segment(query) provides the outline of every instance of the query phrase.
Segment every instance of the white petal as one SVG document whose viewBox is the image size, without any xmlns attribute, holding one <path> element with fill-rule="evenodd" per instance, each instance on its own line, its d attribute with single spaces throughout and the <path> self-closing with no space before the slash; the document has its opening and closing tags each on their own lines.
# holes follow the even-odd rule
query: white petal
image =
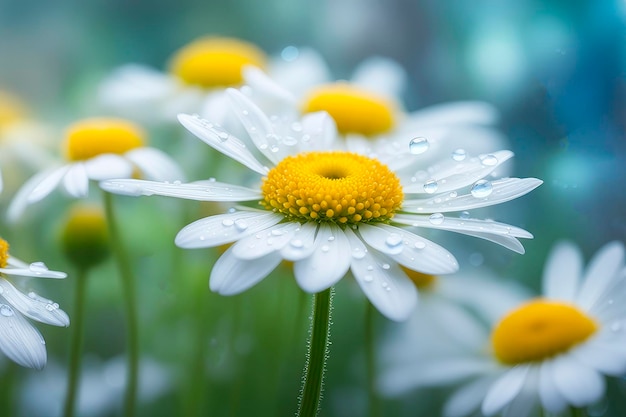
<svg viewBox="0 0 626 417">
<path fill-rule="evenodd" d="M 71 165 L 66 165 L 59 168 L 48 170 L 46 176 L 42 177 L 36 176 L 40 179 L 39 183 L 34 186 L 27 198 L 29 203 L 33 203 L 39 201 L 47 196 L 59 185 L 67 171 L 71 168 Z"/>
<path fill-rule="evenodd" d="M 578 295 L 577 304 L 584 309 L 590 309 L 596 301 L 611 284 L 613 280 L 619 277 L 618 273 L 624 268 L 624 245 L 620 242 L 615 241 L 607 244 L 598 251 L 590 262 L 585 273 L 585 277 Z"/>
<path fill-rule="evenodd" d="M 117 194 L 132 196 L 149 196 L 156 195 L 202 201 L 227 202 L 252 201 L 262 198 L 262 194 L 259 191 L 235 185 L 213 181 L 206 181 L 190 183 L 178 183 L 160 182 L 132 179 L 118 179 L 99 182 L 99 186 L 106 191 Z"/>
<path fill-rule="evenodd" d="M 39 331 L 30 324 L 22 315 L 7 304 L 0 304 L 0 348 L 8 357 L 19 365 L 40 370 L 45 366 L 47 359 L 47 355 L 45 346 L 45 342 Z M 5 300 L 0 296 L 0 303 Z"/>
<path fill-rule="evenodd" d="M 57 185 L 61 178 L 68 168 L 67 166 L 62 166 L 64 167 L 53 168 L 43 171 L 35 175 L 28 180 L 22 186 L 17 192 L 13 198 L 7 210 L 7 219 L 11 222 L 17 221 L 25 209 L 31 202 L 31 194 L 39 185 L 53 174 L 57 179 Z"/>
<path fill-rule="evenodd" d="M 9 257 L 7 261 L 8 265 L 14 267 L 24 269 L 28 268 L 29 264 L 13 256 L 9 256 Z"/>
<path fill-rule="evenodd" d="M 306 114 L 301 118 L 302 129 L 302 136 L 297 148 L 301 151 L 324 150 L 335 149 L 338 145 L 338 135 L 335 120 L 327 113 L 323 111 Z"/>
<path fill-rule="evenodd" d="M 242 69 L 242 73 L 245 83 L 246 84 L 251 87 L 254 92 L 258 91 L 265 95 L 267 95 L 278 101 L 290 106 L 296 107 L 298 103 L 296 97 L 288 90 L 284 88 L 269 77 L 265 72 L 254 66 L 247 65 Z"/>
<path fill-rule="evenodd" d="M 252 260 L 266 255 L 272 252 L 281 250 L 293 237 L 300 224 L 295 222 L 276 225 L 265 230 L 242 238 L 233 245 L 232 255 L 243 260 Z"/>
<path fill-rule="evenodd" d="M 553 364 L 553 378 L 558 390 L 569 403 L 577 407 L 582 407 L 592 404 L 600 399 L 604 393 L 605 389 L 605 380 L 597 371 L 582 364 L 572 357 L 565 354 L 554 359 Z"/>
<path fill-rule="evenodd" d="M 143 177 L 157 181 L 185 181 L 185 176 L 177 163 L 166 154 L 158 149 L 147 147 L 142 147 L 127 152 L 124 156 L 138 167 Z"/>
<path fill-rule="evenodd" d="M 460 162 L 456 162 L 451 158 L 443 161 L 429 169 L 429 177 L 427 181 L 434 180 L 438 183 L 437 192 L 447 192 L 468 186 L 487 176 L 503 163 L 513 157 L 513 153 L 507 150 L 503 150 L 486 155 L 470 158 L 466 161 Z M 418 181 L 409 185 L 405 186 L 405 192 L 412 193 L 425 194 L 424 186 L 425 182 Z M 487 164 L 483 161 L 489 160 L 494 162 Z"/>
<path fill-rule="evenodd" d="M 488 391 L 482 404 L 482 412 L 486 415 L 491 415 L 497 413 L 514 399 L 521 391 L 525 382 L 530 367 L 521 365 L 514 367 L 508 371 L 493 384 Z"/>
<path fill-rule="evenodd" d="M 0 287 L 2 290 L 1 294 L 9 303 L 27 317 L 40 322 L 52 325 L 65 327 L 69 326 L 70 322 L 68 315 L 62 310 L 53 301 L 40 297 L 33 292 L 28 296 L 19 291 L 7 280 L 0 278 Z"/>
<path fill-rule="evenodd" d="M 40 262 L 35 263 L 31 264 L 24 268 L 22 267 L 0 268 L 0 272 L 7 275 L 22 276 L 38 278 L 43 278 L 62 279 L 67 277 L 66 273 L 57 271 L 49 270 L 45 265 Z"/>
<path fill-rule="evenodd" d="M 597 340 L 597 338 L 593 338 L 571 350 L 570 354 L 583 364 L 608 375 L 617 376 L 623 376 L 626 372 L 626 352 L 623 348 L 623 342 L 619 338 L 610 344 L 606 342 Z M 610 329 L 605 331 L 611 331 Z"/>
<path fill-rule="evenodd" d="M 290 241 L 280 251 L 282 257 L 287 260 L 295 262 L 309 257 L 315 248 L 315 236 L 318 226 L 314 223 L 309 222 L 301 225 L 299 230 L 294 233 Z"/>
<path fill-rule="evenodd" d="M 175 244 L 182 248 L 201 248 L 218 246 L 222 244 L 229 243 L 249 235 L 266 229 L 280 222 L 285 217 L 272 213 L 268 213 L 257 211 L 234 211 L 236 212 L 212 216 L 196 221 L 184 227 L 177 235 L 175 239 Z"/>
<path fill-rule="evenodd" d="M 268 172 L 268 168 L 260 163 L 247 148 L 245 144 L 239 139 L 230 134 L 220 127 L 198 117 L 185 114 L 179 114 L 178 118 L 181 124 L 197 137 L 215 149 L 229 157 L 241 163 L 250 169 L 264 176 Z"/>
<path fill-rule="evenodd" d="M 385 224 L 373 225 L 359 225 L 359 233 L 368 245 L 389 256 L 397 262 L 413 270 L 431 274 L 443 274 L 455 272 L 458 268 L 458 264 L 453 255 L 440 246 L 409 231 Z"/>
<path fill-rule="evenodd" d="M 561 413 L 568 405 L 567 401 L 558 390 L 554 380 L 554 373 L 552 364 L 552 360 L 548 360 L 540 365 L 540 376 L 538 388 L 539 395 L 542 406 L 548 411 L 552 413 Z"/>
<path fill-rule="evenodd" d="M 88 194 L 89 180 L 86 173 L 85 166 L 81 163 L 76 163 L 71 165 L 63 178 L 63 185 L 65 189 L 72 197 L 79 198 L 85 198 Z"/>
<path fill-rule="evenodd" d="M 549 255 L 544 269 L 542 282 L 543 286 L 543 294 L 547 299 L 561 300 L 571 302 L 575 300 L 582 275 L 582 256 L 578 248 L 573 244 L 569 242 L 560 242 L 552 250 Z"/>
<path fill-rule="evenodd" d="M 96 181 L 119 178 L 128 178 L 132 177 L 133 170 L 133 166 L 128 160 L 121 156 L 116 154 L 101 154 L 84 162 L 87 174 L 90 179 Z"/>
<path fill-rule="evenodd" d="M 258 283 L 280 264 L 282 259 L 279 253 L 272 252 L 265 256 L 248 261 L 239 259 L 232 254 L 232 246 L 217 260 L 211 272 L 210 281 L 210 289 L 222 295 L 234 295 L 243 292 Z"/>
<path fill-rule="evenodd" d="M 0 170 L 0 193 L 2 192 L 3 188 L 3 183 L 2 174 Z"/>
<path fill-rule="evenodd" d="M 492 105 L 485 102 L 471 101 L 465 102 L 455 102 L 438 105 L 425 108 L 411 114 L 407 123 L 414 126 L 414 129 L 426 126 L 464 124 L 491 124 L 496 123 L 499 117 L 498 112 Z"/>
<path fill-rule="evenodd" d="M 416 287 L 396 263 L 389 260 L 381 254 L 376 254 L 367 250 L 365 245 L 350 228 L 346 228 L 345 232 L 350 242 L 352 253 L 350 268 L 357 282 L 372 304 L 386 317 L 395 321 L 403 321 L 408 319 L 417 305 L 418 295 Z"/>
<path fill-rule="evenodd" d="M 350 244 L 344 232 L 337 225 L 330 223 L 323 223 L 319 225 L 312 252 L 309 256 L 298 261 L 294 265 L 294 272 L 296 280 L 302 289 L 308 292 L 315 293 L 326 289 L 338 282 L 346 273 L 350 265 Z"/>
<path fill-rule="evenodd" d="M 400 97 L 406 88 L 407 80 L 407 75 L 404 69 L 397 62 L 385 57 L 375 56 L 367 59 L 358 65 L 351 79 L 351 83 L 355 84 L 375 93 L 389 97 Z"/>
<path fill-rule="evenodd" d="M 471 415 L 474 411 L 478 410 L 483 399 L 490 386 L 492 385 L 494 378 L 493 376 L 484 376 L 486 377 L 479 378 L 463 386 L 454 392 L 452 394 L 444 406 L 443 413 L 442 413 L 444 417 L 461 417 Z"/>
<path fill-rule="evenodd" d="M 440 195 L 427 199 L 407 199 L 403 204 L 402 210 L 415 213 L 427 213 L 460 211 L 500 204 L 515 199 L 524 195 L 541 185 L 543 181 L 533 178 L 507 178 L 491 181 L 493 191 L 488 196 L 479 198 L 475 197 L 470 193 L 453 197 L 449 195 Z"/>
</svg>

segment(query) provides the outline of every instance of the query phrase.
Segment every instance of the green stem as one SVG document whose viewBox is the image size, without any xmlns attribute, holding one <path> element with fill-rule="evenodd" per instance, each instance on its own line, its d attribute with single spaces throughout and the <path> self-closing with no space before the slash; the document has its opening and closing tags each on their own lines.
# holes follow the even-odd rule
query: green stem
<svg viewBox="0 0 626 417">
<path fill-rule="evenodd" d="M 572 407 L 574 406 L 570 407 L 570 412 L 572 417 L 586 417 L 587 415 L 584 408 L 582 408 Z"/>
<path fill-rule="evenodd" d="M 365 326 L 365 350 L 366 360 L 367 386 L 369 402 L 369 417 L 380 417 L 380 400 L 376 392 L 375 381 L 376 372 L 375 353 L 374 320 L 376 311 L 373 305 L 368 302 L 366 307 Z"/>
<path fill-rule="evenodd" d="M 299 408 L 297 417 L 315 417 L 319 413 L 322 391 L 324 374 L 326 361 L 329 353 L 329 341 L 331 306 L 331 289 L 328 289 L 313 295 L 313 313 L 311 327 L 303 385 L 301 392 Z"/>
<path fill-rule="evenodd" d="M 138 324 L 136 304 L 135 284 L 130 261 L 128 254 L 124 248 L 121 237 L 117 228 L 113 207 L 112 194 L 104 192 L 104 197 L 105 209 L 113 254 L 116 259 L 118 265 L 121 281 L 126 315 L 128 360 L 126 391 L 124 401 L 123 415 L 127 417 L 131 417 L 135 414 L 135 409 L 138 381 L 138 362 L 139 356 L 138 333 Z"/>
<path fill-rule="evenodd" d="M 75 412 L 76 399 L 78 395 L 79 387 L 80 374 L 82 363 L 82 350 L 84 330 L 85 306 L 86 293 L 87 269 L 83 268 L 79 268 L 75 280 L 76 284 L 74 298 L 74 312 L 72 318 L 73 331 L 70 349 L 70 360 L 68 372 L 68 379 L 67 390 L 64 407 L 64 417 L 70 417 L 74 416 Z"/>
</svg>

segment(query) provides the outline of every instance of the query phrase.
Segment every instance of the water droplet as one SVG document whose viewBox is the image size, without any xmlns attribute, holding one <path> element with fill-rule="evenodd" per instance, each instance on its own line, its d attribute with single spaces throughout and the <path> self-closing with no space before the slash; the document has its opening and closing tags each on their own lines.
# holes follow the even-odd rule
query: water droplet
<svg viewBox="0 0 626 417">
<path fill-rule="evenodd" d="M 5 317 L 9 317 L 14 315 L 14 313 L 13 309 L 9 306 L 5 304 L 1 304 L 3 305 L 0 305 L 0 314 Z"/>
<path fill-rule="evenodd" d="M 386 263 L 382 265 L 382 268 L 386 270 L 390 269 L 390 264 Z"/>
<path fill-rule="evenodd" d="M 368 265 L 366 269 L 368 270 L 366 271 L 373 271 L 374 267 L 372 265 Z"/>
<path fill-rule="evenodd" d="M 431 179 L 424 183 L 423 188 L 426 193 L 431 194 L 436 192 L 438 188 L 438 184 L 436 180 Z"/>
<path fill-rule="evenodd" d="M 287 136 L 283 137 L 282 143 L 287 146 L 293 146 L 297 144 L 297 139 L 292 136 Z"/>
<path fill-rule="evenodd" d="M 410 152 L 411 153 L 415 155 L 421 154 L 427 151 L 429 147 L 429 143 L 427 139 L 422 137 L 416 137 L 411 140 L 409 144 L 409 148 Z"/>
<path fill-rule="evenodd" d="M 59 304 L 57 303 L 50 303 L 45 306 L 46 310 L 51 311 L 57 310 L 59 308 Z"/>
<path fill-rule="evenodd" d="M 498 160 L 496 156 L 492 154 L 488 154 L 480 157 L 481 161 L 481 164 L 485 166 L 494 166 L 498 164 Z"/>
<path fill-rule="evenodd" d="M 225 142 L 229 137 L 230 136 L 229 133 L 224 130 L 217 130 L 216 128 L 217 135 L 219 139 L 221 142 Z"/>
<path fill-rule="evenodd" d="M 250 113 L 246 110 L 242 110 L 242 114 L 245 116 L 248 116 L 249 114 Z"/>
<path fill-rule="evenodd" d="M 414 246 L 417 249 L 424 249 L 426 246 L 425 242 L 419 241 L 415 243 Z"/>
<path fill-rule="evenodd" d="M 463 161 L 466 157 L 466 152 L 464 149 L 460 149 L 460 148 L 453 151 L 452 155 L 452 159 L 458 162 Z"/>
<path fill-rule="evenodd" d="M 32 272 L 37 273 L 41 273 L 49 271 L 48 267 L 42 262 L 34 262 L 29 265 L 29 270 Z"/>
<path fill-rule="evenodd" d="M 449 197 L 452 198 L 456 198 L 458 194 L 457 193 L 456 191 L 453 191 L 449 193 Z"/>
<path fill-rule="evenodd" d="M 335 237 L 333 236 L 329 236 L 327 240 L 331 242 L 335 240 Z"/>
<path fill-rule="evenodd" d="M 363 259 L 365 256 L 365 252 L 363 251 L 359 248 L 354 248 L 352 254 L 353 258 L 358 259 Z"/>
<path fill-rule="evenodd" d="M 278 146 L 274 145 L 270 148 L 270 150 L 272 153 L 276 153 L 281 149 Z"/>
<path fill-rule="evenodd" d="M 302 241 L 303 240 L 297 239 L 290 241 L 290 245 L 295 248 L 302 248 L 304 245 Z"/>
<path fill-rule="evenodd" d="M 321 251 L 325 253 L 329 251 L 330 249 L 331 248 L 327 245 L 323 245 L 321 248 Z"/>
<path fill-rule="evenodd" d="M 223 220 L 222 221 L 222 225 L 226 227 L 229 227 L 233 225 L 234 223 L 235 222 L 231 219 L 225 219 Z"/>
<path fill-rule="evenodd" d="M 460 218 L 463 219 L 469 219 L 470 217 L 470 213 L 468 211 L 464 211 L 460 213 Z"/>
<path fill-rule="evenodd" d="M 385 241 L 386 245 L 391 248 L 395 248 L 402 244 L 403 236 L 397 233 L 391 233 L 387 238 Z"/>
<path fill-rule="evenodd" d="M 291 129 L 295 132 L 301 132 L 303 129 L 302 124 L 298 122 L 293 122 L 291 125 Z"/>
<path fill-rule="evenodd" d="M 248 223 L 245 221 L 240 219 L 235 221 L 235 226 L 239 231 L 243 231 L 247 229 L 248 227 Z"/>
<path fill-rule="evenodd" d="M 281 58 L 287 62 L 291 62 L 295 60 L 299 57 L 299 51 L 297 47 L 290 45 L 291 46 L 286 46 L 281 52 Z"/>
<path fill-rule="evenodd" d="M 370 283 L 368 282 L 372 282 L 374 278 L 373 277 L 372 275 L 368 274 L 363 277 L 363 279 L 364 281 Z"/>
<path fill-rule="evenodd" d="M 471 191 L 472 196 L 479 198 L 484 198 L 488 196 L 492 193 L 493 189 L 492 183 L 486 180 L 479 180 L 472 186 Z"/>
<path fill-rule="evenodd" d="M 444 215 L 441 213 L 434 213 L 430 215 L 429 220 L 431 224 L 435 225 L 439 225 L 443 223 L 445 218 L 444 219 Z"/>
<path fill-rule="evenodd" d="M 276 236 L 281 236 L 286 233 L 285 232 L 281 230 L 275 229 L 271 231 L 271 235 Z"/>
</svg>

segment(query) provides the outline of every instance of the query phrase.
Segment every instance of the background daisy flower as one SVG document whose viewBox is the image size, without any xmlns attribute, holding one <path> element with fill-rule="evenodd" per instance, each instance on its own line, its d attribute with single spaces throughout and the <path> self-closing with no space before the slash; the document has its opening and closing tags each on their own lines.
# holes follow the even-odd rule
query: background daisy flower
<svg viewBox="0 0 626 417">
<path fill-rule="evenodd" d="M 65 273 L 50 270 L 41 262 L 28 264 L 10 255 L 8 242 L 0 238 L 0 349 L 13 361 L 22 366 L 38 369 L 42 369 L 46 365 L 47 357 L 44 339 L 37 329 L 28 322 L 27 318 L 40 322 L 57 326 L 68 327 L 70 322 L 66 313 L 60 309 L 58 304 L 42 297 L 31 291 L 26 294 L 22 293 L 13 283 L 14 277 L 52 278 L 58 279 L 67 277 Z"/>
<path fill-rule="evenodd" d="M 491 240 L 518 251 L 523 251 L 517 237 L 532 237 L 527 231 L 497 222 L 446 217 L 442 213 L 492 205 L 519 197 L 537 187 L 540 180 L 511 178 L 489 182 L 489 193 L 476 193 L 476 185 L 513 154 L 503 151 L 492 155 L 494 164 L 486 163 L 484 159 L 470 158 L 462 164 L 451 159 L 442 162 L 432 172 L 445 194 L 436 198 L 419 198 L 433 193 L 421 184 L 392 170 L 384 160 L 340 149 L 328 117 L 322 112 L 302 120 L 300 136 L 288 136 L 274 128 L 268 117 L 242 93 L 231 88 L 228 92 L 236 113 L 249 134 L 250 143 L 246 143 L 214 124 L 196 116 L 180 115 L 179 119 L 184 126 L 206 143 L 247 167 L 259 176 L 254 188 L 214 181 L 185 184 L 169 184 L 131 179 L 104 181 L 100 186 L 110 192 L 132 195 L 162 195 L 203 201 L 256 203 L 257 207 L 242 207 L 197 221 L 183 228 L 176 237 L 176 245 L 185 248 L 211 247 L 235 242 L 215 263 L 210 280 L 211 289 L 222 294 L 237 294 L 251 287 L 265 277 L 284 259 L 294 262 L 295 279 L 306 292 L 318 292 L 331 287 L 350 270 L 369 299 L 384 315 L 394 320 L 405 320 L 418 301 L 416 288 L 400 267 L 432 274 L 450 273 L 458 268 L 457 262 L 447 250 L 412 232 L 410 228 L 419 226 L 451 230 Z"/>
<path fill-rule="evenodd" d="M 90 118 L 76 122 L 68 127 L 64 144 L 64 152 L 67 163 L 40 172 L 28 180 L 15 195 L 8 209 L 7 217 L 11 221 L 17 220 L 27 206 L 46 197 L 60 184 L 71 197 L 82 198 L 88 196 L 89 180 L 101 180 L 115 178 L 126 178 L 136 175 L 155 180 L 184 180 L 184 174 L 175 162 L 160 150 L 146 146 L 145 133 L 140 127 L 125 119 Z"/>
<path fill-rule="evenodd" d="M 551 413 L 559 413 L 570 407 L 585 407 L 600 401 L 605 392 L 605 376 L 623 376 L 626 372 L 626 355 L 623 348 L 626 341 L 624 300 L 619 299 L 625 294 L 626 272 L 624 265 L 624 246 L 618 242 L 612 242 L 601 248 L 584 271 L 582 257 L 577 248 L 570 243 L 560 243 L 552 250 L 544 270 L 543 296 L 521 303 L 490 323 L 490 329 L 470 315 L 454 321 L 454 328 L 446 331 L 442 338 L 424 336 L 420 339 L 427 347 L 422 352 L 413 356 L 409 352 L 413 346 L 396 339 L 394 345 L 404 352 L 412 370 L 419 366 L 421 378 L 415 376 L 414 386 L 443 385 L 462 382 L 463 386 L 451 395 L 444 408 L 444 416 L 468 416 L 478 409 L 488 416 L 502 412 L 506 415 L 523 417 L 529 415 L 539 407 Z M 409 365 L 398 363 L 394 373 L 401 374 Z"/>
</svg>

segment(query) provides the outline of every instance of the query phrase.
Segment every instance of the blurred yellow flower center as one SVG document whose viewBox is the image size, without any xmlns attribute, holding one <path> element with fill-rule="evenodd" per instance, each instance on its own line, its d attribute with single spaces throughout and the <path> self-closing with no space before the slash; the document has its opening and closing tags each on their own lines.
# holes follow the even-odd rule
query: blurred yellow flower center
<svg viewBox="0 0 626 417">
<path fill-rule="evenodd" d="M 144 132 L 140 127 L 126 120 L 120 119 L 92 118 L 94 119 L 86 119 L 75 123 L 68 128 L 66 135 L 65 150 L 67 159 L 71 161 L 86 160 L 102 154 L 110 153 L 119 154 L 123 154 L 132 149 L 144 146 Z"/>
<path fill-rule="evenodd" d="M 436 276 L 415 271 L 400 265 L 401 268 L 416 286 L 420 290 L 430 289 L 434 285 L 437 280 Z"/>
<path fill-rule="evenodd" d="M 0 238 L 0 268 L 5 268 L 8 264 L 8 260 L 9 256 L 8 252 L 9 248 L 9 244 L 4 239 Z"/>
<path fill-rule="evenodd" d="M 279 212 L 301 221 L 329 221 L 341 224 L 356 224 L 362 222 L 390 220 L 403 201 L 403 191 L 398 177 L 385 165 L 374 159 L 348 152 L 335 151 L 333 152 L 309 152 L 287 157 L 268 173 L 261 187 L 265 199 L 261 203 L 265 208 Z"/>
<path fill-rule="evenodd" d="M 538 299 L 525 304 L 507 315 L 496 326 L 491 337 L 492 344 L 496 357 L 503 363 L 512 365 L 543 360 L 567 351 L 574 346 L 584 341 L 596 332 L 598 324 L 590 317 L 576 307 L 572 305 Z"/>
<path fill-rule="evenodd" d="M 368 92 L 346 83 L 337 83 L 318 88 L 310 94 L 304 105 L 304 112 L 326 111 L 333 117 L 340 133 L 355 133 L 370 136 L 388 132 L 394 127 L 394 105 L 388 100 L 373 93 Z"/>
<path fill-rule="evenodd" d="M 25 110 L 21 102 L 15 97 L 9 94 L 0 91 L 0 130 L 3 128 L 24 118 Z"/>
<path fill-rule="evenodd" d="M 242 75 L 242 68 L 246 65 L 251 65 L 263 68 L 266 59 L 264 53 L 254 45 L 240 40 L 227 38 L 208 37 L 199 39 L 185 46 L 176 52 L 172 58 L 170 65 L 170 72 L 189 84 L 196 85 L 207 88 L 231 86 L 241 84 L 243 80 Z"/>
</svg>

